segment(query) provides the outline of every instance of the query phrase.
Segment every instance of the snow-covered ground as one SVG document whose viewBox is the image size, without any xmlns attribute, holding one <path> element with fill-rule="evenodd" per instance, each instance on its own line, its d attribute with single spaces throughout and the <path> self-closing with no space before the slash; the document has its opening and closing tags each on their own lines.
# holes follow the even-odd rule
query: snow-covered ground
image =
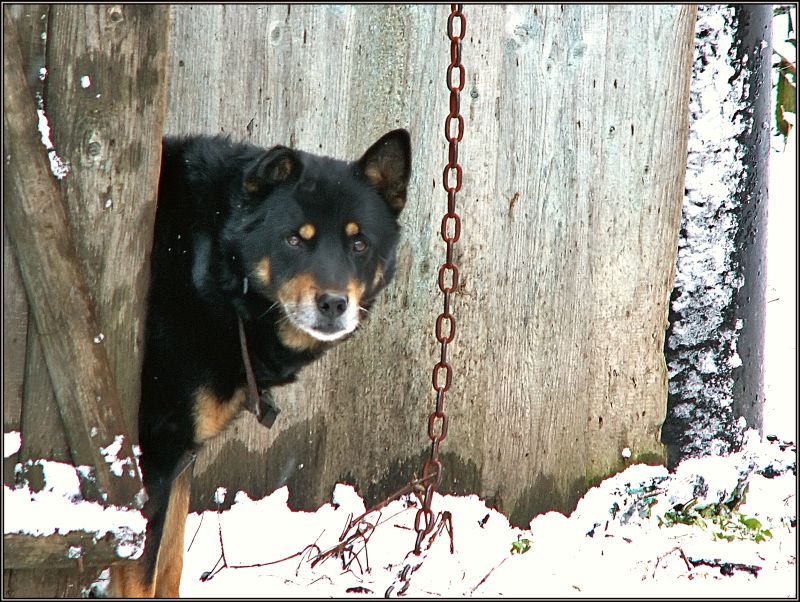
<svg viewBox="0 0 800 602">
<path fill-rule="evenodd" d="M 359 527 L 350 530 L 339 554 L 332 553 L 350 519 L 365 512 L 363 501 L 349 486 L 338 485 L 333 496 L 335 504 L 326 504 L 314 513 L 292 512 L 287 507 L 288 492 L 285 487 L 257 502 L 240 493 L 230 511 L 191 514 L 187 522 L 186 549 L 181 595 L 191 597 L 306 597 L 395 596 L 404 589 L 408 597 L 451 596 L 463 597 L 618 596 L 663 597 L 667 596 L 796 597 L 796 447 L 778 442 L 764 442 L 753 432 L 744 450 L 725 458 L 713 457 L 684 461 L 673 475 L 662 467 L 635 465 L 589 491 L 569 517 L 553 511 L 536 517 L 526 530 L 511 527 L 503 515 L 486 507 L 478 497 L 434 496 L 433 509 L 452 514 L 452 538 L 444 527 L 418 558 L 411 552 L 415 541 L 414 523 L 416 497 L 397 500 L 361 521 L 362 536 L 348 539 Z M 679 520 L 705 522 L 705 526 L 680 524 Z"/>
</svg>

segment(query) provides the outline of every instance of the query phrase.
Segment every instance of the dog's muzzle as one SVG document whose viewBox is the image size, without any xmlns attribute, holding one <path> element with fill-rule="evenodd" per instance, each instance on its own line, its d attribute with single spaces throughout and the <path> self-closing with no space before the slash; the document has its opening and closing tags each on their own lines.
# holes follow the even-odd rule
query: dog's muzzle
<svg viewBox="0 0 800 602">
<path fill-rule="evenodd" d="M 358 325 L 358 303 L 353 300 L 349 299 L 347 295 L 333 291 L 318 292 L 312 299 L 308 299 L 298 303 L 283 303 L 283 307 L 287 317 L 294 326 L 316 339 L 322 341 L 332 341 L 337 340 L 353 332 Z"/>
</svg>

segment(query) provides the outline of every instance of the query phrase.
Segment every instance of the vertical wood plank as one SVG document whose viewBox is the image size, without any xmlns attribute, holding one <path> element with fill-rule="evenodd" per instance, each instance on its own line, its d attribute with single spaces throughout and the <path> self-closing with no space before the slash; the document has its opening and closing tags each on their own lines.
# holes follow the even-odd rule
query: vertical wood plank
<svg viewBox="0 0 800 602">
<path fill-rule="evenodd" d="M 169 11 L 168 5 L 107 5 L 55 5 L 51 12 L 48 40 L 48 75 L 45 92 L 46 110 L 51 122 L 53 141 L 61 157 L 71 165 L 71 174 L 60 182 L 88 289 L 97 315 L 130 435 L 136 441 L 146 297 L 161 148 L 161 137 L 166 105 L 166 78 Z"/>
<path fill-rule="evenodd" d="M 35 337 L 35 330 L 29 328 L 28 306 L 16 258 L 10 245 L 5 225 L 3 223 L 3 420 L 4 432 L 20 431 L 22 427 L 22 410 L 26 368 L 26 349 Z M 45 43 L 41 35 L 46 29 L 48 5 L 32 5 L 11 5 L 9 12 L 20 33 L 20 48 L 28 86 L 32 92 L 41 92 L 40 66 L 44 66 L 44 53 Z M 13 465 L 23 457 L 18 453 L 4 460 L 4 482 L 12 485 L 14 477 Z M 34 372 L 49 381 L 43 362 Z"/>
<path fill-rule="evenodd" d="M 554 508 L 568 512 L 589 484 L 624 467 L 621 450 L 630 447 L 634 460 L 663 461 L 658 434 L 666 407 L 666 374 L 662 352 L 669 294 L 672 284 L 686 150 L 686 120 L 694 8 L 686 6 L 468 5 L 463 57 L 468 79 L 461 100 L 467 128 L 460 152 L 465 174 L 459 205 L 464 230 L 455 250 L 463 285 L 452 303 L 458 326 L 450 357 L 456 375 L 448 398 L 449 432 L 443 445 L 446 491 L 478 493 L 523 525 L 537 512 Z M 197 462 L 196 498 L 201 506 L 217 484 L 246 488 L 257 495 L 288 483 L 295 506 L 312 507 L 327 499 L 336 480 L 352 481 L 373 502 L 416 474 L 427 451 L 426 420 L 432 404 L 430 375 L 435 359 L 434 320 L 442 304 L 434 282 L 445 248 L 438 233 L 445 204 L 440 178 L 445 161 L 444 120 L 446 113 L 446 6 L 273 6 L 175 7 L 167 132 L 175 133 L 222 132 L 266 146 L 285 143 L 308 151 L 354 159 L 383 131 L 400 126 L 411 129 L 414 157 L 409 203 L 400 219 L 404 228 L 397 277 L 358 335 L 303 372 L 298 383 L 275 391 L 284 411 L 273 430 L 265 432 L 247 415 L 237 420 L 228 434 L 210 443 Z"/>
</svg>

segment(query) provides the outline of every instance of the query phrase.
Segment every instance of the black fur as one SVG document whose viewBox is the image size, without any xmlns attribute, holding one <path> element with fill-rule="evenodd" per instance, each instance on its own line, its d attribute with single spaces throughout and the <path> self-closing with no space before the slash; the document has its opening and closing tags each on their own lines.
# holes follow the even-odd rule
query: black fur
<svg viewBox="0 0 800 602">
<path fill-rule="evenodd" d="M 142 472 L 150 499 L 146 511 L 150 519 L 145 562 L 151 580 L 173 472 L 184 453 L 196 447 L 195 394 L 202 387 L 224 403 L 246 384 L 237 327 L 237 315 L 243 319 L 259 388 L 267 389 L 294 381 L 299 369 L 318 358 L 326 349 L 350 335 L 337 330 L 347 316 L 322 298 L 329 292 L 335 303 L 353 283 L 364 288 L 359 305 L 367 310 L 393 276 L 399 229 L 397 217 L 403 206 L 410 169 L 410 144 L 407 132 L 396 129 L 374 144 L 359 161 L 350 163 L 280 147 L 268 150 L 218 137 L 165 138 L 154 239 L 139 424 Z M 309 345 L 286 344 L 280 329 L 287 326 L 287 310 L 279 301 L 278 290 L 303 273 L 315 292 L 316 307 L 304 306 L 298 320 L 313 320 Z M 259 263 L 267 258 L 269 278 L 257 277 Z M 306 224 L 313 226 L 314 236 L 307 240 L 297 233 Z M 358 234 L 347 233 L 348 224 L 357 224 Z M 316 341 L 314 336 L 339 338 Z"/>
</svg>

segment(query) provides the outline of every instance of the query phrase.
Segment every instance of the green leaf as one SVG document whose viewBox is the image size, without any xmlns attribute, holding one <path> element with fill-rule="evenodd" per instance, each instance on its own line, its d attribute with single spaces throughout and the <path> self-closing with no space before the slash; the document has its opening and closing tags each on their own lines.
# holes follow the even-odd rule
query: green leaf
<svg viewBox="0 0 800 602">
<path fill-rule="evenodd" d="M 746 518 L 742 515 L 740 518 L 740 522 L 746 527 L 751 530 L 757 531 L 762 529 L 762 525 L 758 519 L 754 518 Z"/>
<path fill-rule="evenodd" d="M 520 539 L 512 543 L 511 554 L 517 553 L 519 554 L 523 554 L 528 551 L 529 551 L 531 547 L 531 543 L 529 539 Z"/>
<path fill-rule="evenodd" d="M 785 70 L 778 68 L 778 75 L 776 111 L 776 121 L 779 132 L 786 138 L 792 125 L 784 118 L 784 113 L 796 113 L 796 87 L 789 79 Z"/>
</svg>

